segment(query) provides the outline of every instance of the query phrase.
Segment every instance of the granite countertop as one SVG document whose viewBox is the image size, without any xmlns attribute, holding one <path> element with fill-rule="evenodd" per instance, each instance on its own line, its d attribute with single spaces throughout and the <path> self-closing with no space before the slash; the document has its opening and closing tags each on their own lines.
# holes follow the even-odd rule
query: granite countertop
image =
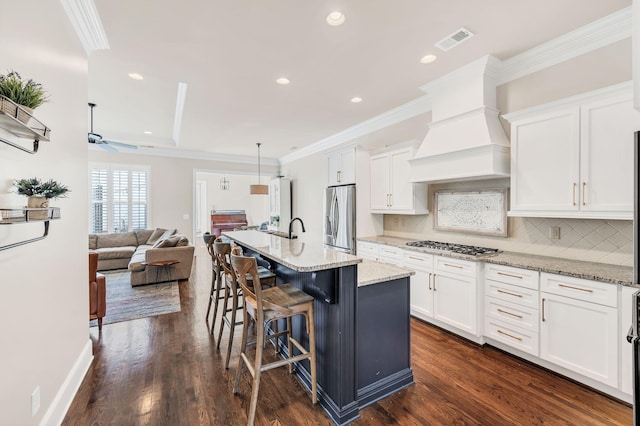
<svg viewBox="0 0 640 426">
<path fill-rule="evenodd" d="M 400 247 L 404 249 L 450 257 L 503 265 L 580 278 L 629 286 L 638 286 L 633 284 L 633 268 L 631 267 L 558 258 L 511 252 L 503 252 L 493 255 L 480 256 L 478 257 L 454 253 L 433 249 L 406 246 L 407 242 L 417 240 L 395 237 L 379 236 L 359 238 L 357 240 Z"/>
<path fill-rule="evenodd" d="M 415 272 L 407 269 L 388 264 L 367 259 L 363 259 L 362 263 L 358 264 L 358 287 L 394 280 L 408 277 L 415 274 Z"/>
<path fill-rule="evenodd" d="M 322 241 L 303 234 L 297 239 L 291 240 L 275 235 L 253 230 L 224 232 L 223 235 L 247 247 L 263 256 L 298 272 L 310 272 L 337 268 L 347 266 L 356 265 L 362 262 L 361 258 L 334 250 L 324 248 Z"/>
</svg>

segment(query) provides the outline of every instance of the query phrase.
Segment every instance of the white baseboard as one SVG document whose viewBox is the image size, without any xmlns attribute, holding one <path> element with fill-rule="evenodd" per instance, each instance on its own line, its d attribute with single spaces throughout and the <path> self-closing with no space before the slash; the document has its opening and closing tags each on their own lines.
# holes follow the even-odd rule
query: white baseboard
<svg viewBox="0 0 640 426">
<path fill-rule="evenodd" d="M 79 355 L 73 366 L 40 423 L 41 426 L 56 425 L 60 425 L 78 390 L 83 379 L 93 360 L 92 345 L 92 341 L 89 339 Z"/>
</svg>

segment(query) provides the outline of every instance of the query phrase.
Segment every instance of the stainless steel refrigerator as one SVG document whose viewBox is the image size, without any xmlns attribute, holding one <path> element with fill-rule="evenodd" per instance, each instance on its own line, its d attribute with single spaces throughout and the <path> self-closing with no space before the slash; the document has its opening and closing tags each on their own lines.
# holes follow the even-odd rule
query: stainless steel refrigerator
<svg viewBox="0 0 640 426">
<path fill-rule="evenodd" d="M 352 254 L 355 254 L 356 244 L 356 230 L 355 226 L 356 210 L 356 190 L 355 185 L 345 185 L 341 186 L 331 186 L 325 189 L 324 202 L 323 241 L 325 247 Z"/>
</svg>

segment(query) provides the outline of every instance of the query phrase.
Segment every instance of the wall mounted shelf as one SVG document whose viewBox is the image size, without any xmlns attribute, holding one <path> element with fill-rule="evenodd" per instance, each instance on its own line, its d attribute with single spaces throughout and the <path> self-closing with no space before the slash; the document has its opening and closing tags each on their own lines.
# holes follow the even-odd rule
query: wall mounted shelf
<svg viewBox="0 0 640 426">
<path fill-rule="evenodd" d="M 30 154 L 34 154 L 38 151 L 39 141 L 49 141 L 51 129 L 38 120 L 30 113 L 22 107 L 4 96 L 0 95 L 0 128 L 5 130 L 18 137 L 23 138 L 33 139 L 33 150 L 30 150 L 4 138 L 0 137 L 0 141 Z"/>
<path fill-rule="evenodd" d="M 22 245 L 41 240 L 47 237 L 48 233 L 50 220 L 55 220 L 60 218 L 60 208 L 56 207 L 51 207 L 47 208 L 22 208 L 0 209 L 0 225 L 9 225 L 22 223 L 41 222 L 44 224 L 44 232 L 42 236 L 14 243 L 8 245 L 0 246 L 0 251 L 16 247 Z"/>
</svg>

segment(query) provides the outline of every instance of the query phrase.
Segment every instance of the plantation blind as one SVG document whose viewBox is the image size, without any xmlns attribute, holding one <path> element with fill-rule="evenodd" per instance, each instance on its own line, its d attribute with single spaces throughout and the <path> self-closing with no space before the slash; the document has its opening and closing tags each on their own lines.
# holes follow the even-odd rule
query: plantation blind
<svg viewBox="0 0 640 426">
<path fill-rule="evenodd" d="M 90 186 L 91 190 L 90 205 L 90 233 L 123 232 L 140 229 L 146 229 L 148 225 L 148 171 L 146 167 L 140 166 L 129 166 L 103 165 L 90 167 Z"/>
</svg>

